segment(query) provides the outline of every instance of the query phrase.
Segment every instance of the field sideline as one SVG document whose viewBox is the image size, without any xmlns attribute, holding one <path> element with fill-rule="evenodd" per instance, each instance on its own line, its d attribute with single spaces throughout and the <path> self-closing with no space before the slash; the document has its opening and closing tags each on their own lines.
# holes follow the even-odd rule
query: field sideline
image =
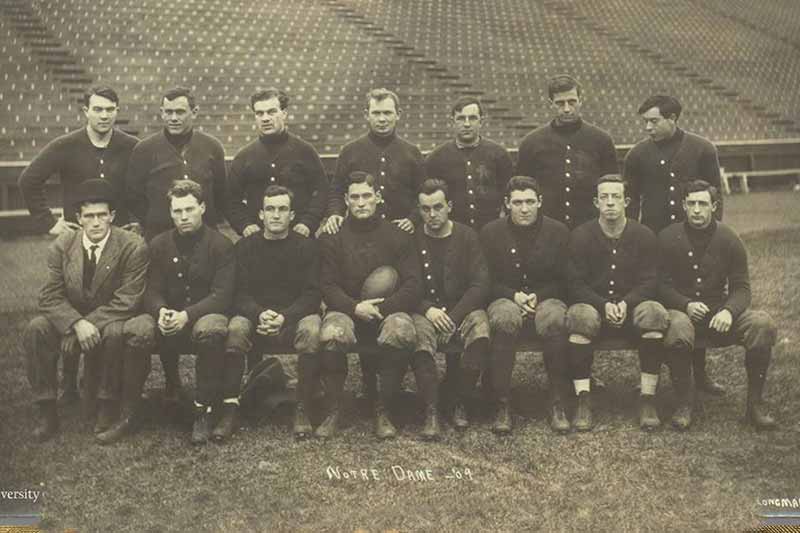
<svg viewBox="0 0 800 533">
<path fill-rule="evenodd" d="M 746 388 L 741 348 L 715 349 L 709 358 L 712 374 L 729 389 L 727 396 L 705 400 L 705 411 L 686 435 L 666 429 L 647 435 L 638 430 L 635 385 L 639 379 L 634 353 L 600 353 L 594 369 L 607 382 L 608 390 L 595 396 L 597 426 L 591 434 L 552 435 L 547 425 L 544 370 L 540 356 L 520 355 L 515 371 L 513 397 L 515 432 L 504 440 L 491 435 L 488 414 L 462 436 L 446 424 L 442 442 L 428 445 L 415 439 L 422 419 L 421 405 L 413 395 L 405 395 L 399 419 L 401 436 L 394 442 L 378 444 L 372 435 L 372 421 L 352 396 L 359 373 L 352 357 L 343 432 L 330 444 L 292 440 L 290 408 L 249 421 L 228 445 L 193 448 L 188 444 L 188 421 L 171 421 L 157 406 L 161 383 L 157 357 L 149 383 L 153 413 L 137 435 L 113 447 L 95 445 L 76 408 L 63 412 L 61 437 L 39 446 L 29 440 L 34 411 L 20 344 L 21 330 L 33 314 L 44 271 L 45 238 L 28 238 L 2 242 L 0 303 L 0 489 L 43 489 L 46 530 L 61 532 L 70 527 L 82 532 L 355 531 L 741 531 L 757 526 L 758 499 L 800 497 L 800 335 L 796 327 L 800 318 L 800 194 L 771 192 L 726 197 L 725 220 L 743 234 L 749 251 L 754 307 L 770 311 L 780 328 L 765 395 L 783 429 L 759 434 L 742 424 Z M 336 469 L 376 469 L 379 479 L 361 479 L 329 479 Z M 672 391 L 665 371 L 658 401 L 662 419 L 671 413 Z M 395 468 L 431 471 L 432 481 L 397 479 Z M 183 373 L 191 380 L 190 358 L 184 358 Z"/>
</svg>

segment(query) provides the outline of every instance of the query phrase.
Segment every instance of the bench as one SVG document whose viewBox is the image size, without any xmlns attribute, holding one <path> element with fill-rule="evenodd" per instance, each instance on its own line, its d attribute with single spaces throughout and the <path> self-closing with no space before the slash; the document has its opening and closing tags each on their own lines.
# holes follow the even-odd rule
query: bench
<svg viewBox="0 0 800 533">
<path fill-rule="evenodd" d="M 800 168 L 795 168 L 768 170 L 737 171 L 727 172 L 723 168 L 721 171 L 721 176 L 723 193 L 730 194 L 731 192 L 729 180 L 733 178 L 738 178 L 741 190 L 746 194 L 750 192 L 748 181 L 750 177 L 757 176 L 771 177 L 772 176 L 789 176 L 793 175 L 798 177 L 798 182 L 795 186 L 795 190 L 800 190 Z"/>
</svg>

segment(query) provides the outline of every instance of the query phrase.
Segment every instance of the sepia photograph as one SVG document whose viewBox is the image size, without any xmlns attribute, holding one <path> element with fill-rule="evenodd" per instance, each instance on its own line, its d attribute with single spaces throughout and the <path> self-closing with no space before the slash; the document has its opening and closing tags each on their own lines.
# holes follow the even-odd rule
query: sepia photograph
<svg viewBox="0 0 800 533">
<path fill-rule="evenodd" d="M 0 0 L 0 533 L 149 533 L 664 532 L 800 532 L 800 7 L 795 0 Z"/>
</svg>

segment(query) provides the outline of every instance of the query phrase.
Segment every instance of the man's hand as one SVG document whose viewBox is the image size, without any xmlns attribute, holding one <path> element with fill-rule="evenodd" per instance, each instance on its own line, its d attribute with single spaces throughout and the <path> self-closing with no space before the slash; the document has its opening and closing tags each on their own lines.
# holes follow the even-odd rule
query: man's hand
<svg viewBox="0 0 800 533">
<path fill-rule="evenodd" d="M 49 233 L 51 235 L 55 235 L 57 236 L 67 232 L 76 231 L 81 231 L 82 227 L 76 223 L 67 221 L 63 218 L 59 218 L 55 224 L 50 228 Z"/>
<path fill-rule="evenodd" d="M 732 315 L 730 311 L 726 309 L 722 309 L 712 317 L 709 326 L 713 329 L 720 333 L 726 333 L 730 330 L 732 323 L 733 319 Z"/>
<path fill-rule="evenodd" d="M 397 219 L 391 221 L 399 227 L 399 228 L 408 233 L 414 233 L 414 225 L 411 220 L 407 218 Z"/>
<path fill-rule="evenodd" d="M 171 309 L 161 308 L 159 311 L 159 319 L 158 326 L 163 336 L 168 336 L 173 335 L 178 333 L 185 327 L 188 322 L 188 314 L 184 311 L 179 312 Z"/>
<path fill-rule="evenodd" d="M 537 297 L 535 293 L 528 294 L 521 291 L 515 292 L 514 299 L 515 303 L 521 307 L 522 309 L 523 316 L 531 315 L 535 314 L 536 310 L 537 301 Z"/>
<path fill-rule="evenodd" d="M 382 320 L 383 317 L 378 308 L 377 305 L 383 302 L 385 298 L 374 298 L 361 301 L 356 305 L 355 314 L 358 318 L 364 321 L 370 322 L 374 320 Z"/>
<path fill-rule="evenodd" d="M 121 225 L 121 229 L 131 232 L 135 233 L 140 236 L 144 235 L 143 234 L 143 229 L 140 223 L 136 222 L 131 222 L 122 226 Z"/>
<path fill-rule="evenodd" d="M 456 328 L 455 324 L 446 312 L 439 308 L 431 307 L 425 313 L 426 318 L 433 324 L 438 333 L 451 335 L 455 332 Z"/>
<path fill-rule="evenodd" d="M 77 337 L 74 331 L 70 331 L 70 332 L 63 336 L 60 348 L 62 355 L 78 354 L 82 351 L 78 342 Z"/>
<path fill-rule="evenodd" d="M 344 220 L 343 216 L 334 214 L 329 216 L 323 226 L 323 233 L 331 234 L 332 235 L 338 233 Z"/>
<path fill-rule="evenodd" d="M 279 335 L 285 320 L 285 316 L 270 309 L 268 309 L 259 314 L 259 324 L 256 329 L 256 332 L 261 335 L 268 336 L 274 336 Z"/>
<path fill-rule="evenodd" d="M 309 237 L 310 233 L 310 228 L 306 225 L 301 223 L 297 223 L 293 228 L 294 231 L 306 237 Z"/>
<path fill-rule="evenodd" d="M 620 310 L 618 305 L 611 302 L 606 302 L 605 307 L 606 321 L 613 327 L 621 327 L 624 320 L 624 313 Z"/>
<path fill-rule="evenodd" d="M 101 338 L 100 332 L 94 324 L 84 319 L 80 319 L 72 326 L 83 353 L 87 353 L 99 345 Z"/>
<path fill-rule="evenodd" d="M 622 325 L 625 321 L 627 317 L 627 302 L 623 300 L 618 303 L 617 306 L 618 311 L 621 317 L 620 320 L 620 325 Z"/>
<path fill-rule="evenodd" d="M 244 228 L 242 233 L 243 237 L 247 237 L 253 234 L 259 233 L 262 229 L 256 224 L 249 224 Z"/>
<path fill-rule="evenodd" d="M 710 310 L 706 304 L 702 302 L 690 302 L 687 306 L 686 311 L 688 315 L 693 322 L 699 322 L 704 319 L 707 314 Z"/>
</svg>

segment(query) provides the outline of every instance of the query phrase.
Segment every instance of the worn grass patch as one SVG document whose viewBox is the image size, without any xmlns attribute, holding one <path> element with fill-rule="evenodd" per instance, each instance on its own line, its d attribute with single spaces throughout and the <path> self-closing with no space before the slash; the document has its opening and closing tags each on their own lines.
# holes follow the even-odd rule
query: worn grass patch
<svg viewBox="0 0 800 533">
<path fill-rule="evenodd" d="M 520 356 L 515 370 L 513 400 L 516 430 L 508 439 L 498 439 L 488 430 L 489 416 L 484 414 L 476 427 L 459 436 L 448 425 L 441 443 L 425 444 L 415 439 L 421 423 L 421 406 L 413 395 L 404 395 L 400 410 L 401 436 L 394 442 L 378 444 L 372 435 L 371 420 L 353 398 L 358 371 L 352 358 L 343 433 L 331 443 L 295 442 L 290 435 L 291 416 L 288 408 L 247 423 L 229 445 L 190 448 L 187 420 L 173 421 L 158 407 L 159 377 L 157 358 L 148 387 L 153 395 L 151 416 L 137 435 L 113 447 L 96 446 L 77 409 L 65 410 L 61 437 L 39 446 L 29 441 L 33 411 L 20 343 L 21 330 L 35 309 L 35 294 L 42 280 L 44 240 L 34 239 L 3 243 L 0 312 L 4 332 L 0 347 L 0 488 L 41 488 L 47 493 L 42 508 L 49 531 L 73 527 L 83 532 L 326 531 L 589 531 L 739 531 L 757 525 L 757 498 L 796 497 L 800 475 L 800 376 L 798 340 L 800 237 L 797 231 L 768 231 L 747 236 L 755 307 L 768 310 L 777 320 L 780 336 L 769 377 L 767 399 L 783 425 L 781 430 L 762 434 L 742 425 L 745 385 L 742 348 L 716 349 L 710 355 L 711 372 L 729 391 L 725 397 L 705 400 L 705 411 L 688 434 L 665 430 L 645 435 L 637 429 L 634 387 L 639 369 L 633 353 L 600 353 L 596 359 L 596 371 L 608 384 L 607 392 L 596 395 L 597 430 L 589 434 L 552 435 L 546 424 L 544 373 L 540 356 Z M 330 479 L 328 467 L 343 470 L 375 469 L 380 479 Z M 433 481 L 398 480 L 391 467 L 432 471 Z M 663 417 L 670 414 L 672 395 L 666 377 L 658 399 Z M 191 381 L 191 360 L 185 357 L 181 368 Z"/>
</svg>

